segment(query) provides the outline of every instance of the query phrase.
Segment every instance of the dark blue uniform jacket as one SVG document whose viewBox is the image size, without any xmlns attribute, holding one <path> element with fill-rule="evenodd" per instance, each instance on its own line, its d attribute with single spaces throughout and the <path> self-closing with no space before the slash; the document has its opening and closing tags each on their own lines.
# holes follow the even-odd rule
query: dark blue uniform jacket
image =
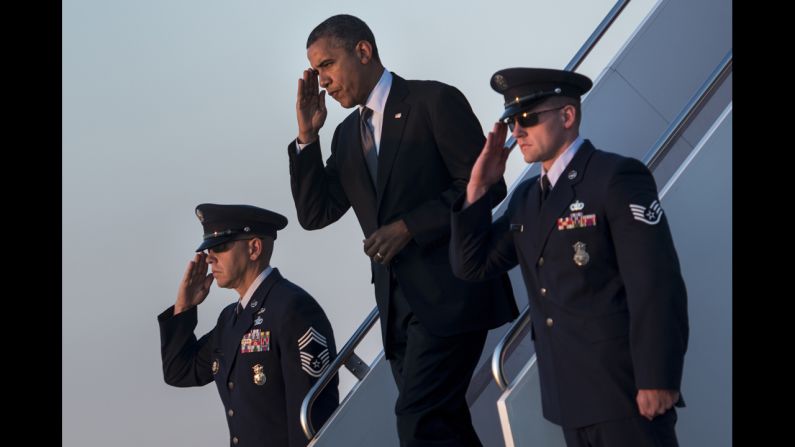
<svg viewBox="0 0 795 447">
<path fill-rule="evenodd" d="M 541 206 L 538 176 L 519 184 L 504 215 L 492 224 L 488 196 L 462 210 L 463 196 L 454 204 L 452 214 L 451 261 L 457 277 L 479 280 L 494 276 L 520 265 L 530 302 L 532 328 L 540 376 L 543 412 L 546 419 L 570 429 L 605 421 L 639 415 L 635 398 L 638 389 L 679 389 L 689 331 L 685 288 L 668 223 L 660 205 L 654 179 L 646 167 L 637 160 L 597 150 L 586 140 L 556 183 L 549 196 Z"/>
<path fill-rule="evenodd" d="M 308 442 L 300 427 L 299 412 L 302 401 L 313 384 L 336 355 L 335 341 L 330 323 L 319 305 L 307 292 L 284 278 L 275 268 L 256 290 L 245 309 L 236 316 L 237 302 L 222 310 L 214 329 L 197 340 L 194 333 L 197 322 L 197 308 L 173 316 L 173 306 L 158 316 L 160 327 L 163 370 L 166 383 L 180 387 L 201 386 L 215 381 L 222 401 L 230 433 L 230 446 L 291 447 L 305 446 Z M 338 380 L 336 377 L 314 403 L 313 424 L 317 430 L 338 405 Z"/>
</svg>

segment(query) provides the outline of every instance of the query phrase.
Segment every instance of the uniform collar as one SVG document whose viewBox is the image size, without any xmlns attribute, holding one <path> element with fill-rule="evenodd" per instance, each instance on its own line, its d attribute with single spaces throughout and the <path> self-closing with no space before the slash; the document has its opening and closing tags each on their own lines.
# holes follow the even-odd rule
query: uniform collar
<svg viewBox="0 0 795 447">
<path fill-rule="evenodd" d="M 545 172 L 542 165 L 542 175 L 546 175 L 550 183 L 553 188 L 567 166 L 574 157 L 584 141 L 583 137 L 578 135 L 578 136 L 564 151 L 555 161 L 548 171 Z"/>
<path fill-rule="evenodd" d="M 268 266 L 262 271 L 252 283 L 247 290 L 239 302 L 244 309 L 245 309 L 254 293 L 261 284 L 268 276 L 273 270 L 272 266 Z"/>
</svg>

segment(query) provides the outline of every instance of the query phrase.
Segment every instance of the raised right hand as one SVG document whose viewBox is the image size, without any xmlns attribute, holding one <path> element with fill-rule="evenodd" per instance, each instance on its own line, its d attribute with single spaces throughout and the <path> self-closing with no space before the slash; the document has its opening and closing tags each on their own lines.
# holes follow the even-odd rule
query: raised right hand
<svg viewBox="0 0 795 447">
<path fill-rule="evenodd" d="M 197 253 L 193 260 L 189 261 L 187 268 L 179 287 L 177 299 L 174 308 L 174 315 L 178 314 L 200 304 L 205 300 L 209 293 L 209 289 L 214 279 L 212 273 L 207 273 L 208 266 L 205 253 Z"/>
<path fill-rule="evenodd" d="M 507 159 L 512 149 L 505 149 L 504 144 L 507 133 L 507 125 L 503 123 L 497 122 L 489 133 L 481 153 L 473 166 L 467 188 L 465 207 L 469 206 L 480 198 L 487 192 L 489 188 L 500 180 L 505 172 Z"/>
<path fill-rule="evenodd" d="M 313 143 L 318 138 L 318 134 L 324 123 L 327 115 L 327 110 L 325 104 L 325 91 L 319 91 L 317 72 L 311 69 L 308 69 L 303 71 L 303 78 L 298 80 L 298 86 L 296 106 L 297 117 L 299 132 L 298 138 L 300 143 L 305 144 Z"/>
</svg>

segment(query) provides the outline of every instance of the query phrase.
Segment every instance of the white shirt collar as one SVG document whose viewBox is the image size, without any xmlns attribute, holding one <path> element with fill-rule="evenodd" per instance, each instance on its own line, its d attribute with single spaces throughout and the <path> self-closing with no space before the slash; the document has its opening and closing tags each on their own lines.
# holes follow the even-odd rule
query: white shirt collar
<svg viewBox="0 0 795 447">
<path fill-rule="evenodd" d="M 570 162 L 574 157 L 584 141 L 583 137 L 578 135 L 578 136 L 560 156 L 555 161 L 547 172 L 542 168 L 542 175 L 546 175 L 552 187 L 554 186 Z"/>
<path fill-rule="evenodd" d="M 239 302 L 242 306 L 245 309 L 254 293 L 261 284 L 274 269 L 270 266 L 269 266 L 263 270 L 252 283 L 247 290 Z"/>
<path fill-rule="evenodd" d="M 385 68 L 378 82 L 371 92 L 364 106 L 359 106 L 360 112 L 363 107 L 369 108 L 376 113 L 383 115 L 388 95 L 390 91 L 393 77 L 389 70 Z"/>
</svg>

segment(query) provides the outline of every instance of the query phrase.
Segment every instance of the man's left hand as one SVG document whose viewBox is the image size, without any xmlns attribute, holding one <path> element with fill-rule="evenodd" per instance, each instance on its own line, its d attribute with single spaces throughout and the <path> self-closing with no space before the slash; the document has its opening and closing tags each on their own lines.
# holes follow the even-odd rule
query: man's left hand
<svg viewBox="0 0 795 447">
<path fill-rule="evenodd" d="M 679 392 L 675 390 L 655 389 L 639 389 L 636 399 L 639 410 L 642 416 L 646 417 L 650 421 L 655 417 L 663 414 L 676 404 L 679 399 Z"/>
<path fill-rule="evenodd" d="M 374 261 L 386 265 L 405 247 L 412 238 L 411 234 L 403 221 L 399 220 L 390 224 L 383 226 L 370 235 L 364 242 L 364 252 Z"/>
</svg>

